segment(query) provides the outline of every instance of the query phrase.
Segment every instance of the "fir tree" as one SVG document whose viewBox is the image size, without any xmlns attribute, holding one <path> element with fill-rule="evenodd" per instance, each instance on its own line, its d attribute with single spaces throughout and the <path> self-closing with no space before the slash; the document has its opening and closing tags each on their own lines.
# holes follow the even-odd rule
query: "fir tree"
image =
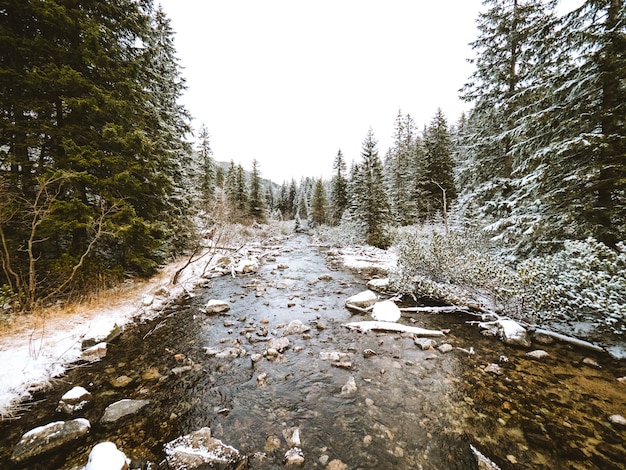
<svg viewBox="0 0 626 470">
<path fill-rule="evenodd" d="M 216 176 L 215 163 L 212 157 L 212 150 L 210 146 L 210 136 L 204 123 L 200 129 L 199 136 L 199 140 L 197 152 L 200 166 L 198 176 L 199 180 L 199 185 L 202 203 L 205 210 L 210 210 L 214 203 L 216 186 L 215 182 Z"/>
<path fill-rule="evenodd" d="M 337 225 L 341 220 L 343 214 L 348 206 L 348 182 L 345 174 L 346 170 L 346 164 L 341 150 L 339 150 L 334 160 L 333 165 L 334 173 L 331 182 L 329 218 L 332 225 Z"/>
<path fill-rule="evenodd" d="M 327 207 L 326 193 L 323 181 L 321 178 L 316 181 L 311 199 L 311 221 L 314 226 L 325 224 L 326 219 L 326 205 Z"/>
<path fill-rule="evenodd" d="M 248 199 L 249 215 L 255 220 L 259 222 L 265 222 L 265 207 L 262 187 L 258 161 L 255 158 L 252 163 L 252 169 L 250 177 L 250 186 Z"/>
<path fill-rule="evenodd" d="M 384 248 L 388 247 L 390 242 L 387 232 L 387 227 L 389 220 L 389 208 L 383 178 L 382 163 L 378 155 L 377 143 L 372 129 L 370 128 L 362 145 L 361 155 L 362 159 L 361 164 L 353 166 L 352 198 L 353 214 L 355 222 L 361 226 L 365 235 L 366 242 L 374 247 Z"/>
</svg>

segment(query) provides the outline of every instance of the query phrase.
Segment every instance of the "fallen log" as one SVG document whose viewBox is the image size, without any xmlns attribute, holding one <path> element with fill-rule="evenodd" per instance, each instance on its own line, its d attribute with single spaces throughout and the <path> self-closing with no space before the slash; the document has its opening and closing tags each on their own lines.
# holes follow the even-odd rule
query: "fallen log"
<svg viewBox="0 0 626 470">
<path fill-rule="evenodd" d="M 375 331 L 382 331 L 408 333 L 418 336 L 431 337 L 438 337 L 446 335 L 442 330 L 430 330 L 417 327 L 414 327 L 392 322 L 372 321 L 362 321 L 360 322 L 353 322 L 345 324 L 344 326 L 352 330 L 357 330 L 362 332 Z"/>
<path fill-rule="evenodd" d="M 538 328 L 533 331 L 536 333 L 548 336 L 556 340 L 563 342 L 582 348 L 594 351 L 601 352 L 606 352 L 604 348 L 600 346 L 587 341 L 548 330 Z"/>
<path fill-rule="evenodd" d="M 410 307 L 400 308 L 400 312 L 411 313 L 423 313 L 430 314 L 453 313 L 472 313 L 470 309 L 466 307 L 462 306 L 442 306 L 438 307 Z"/>
</svg>

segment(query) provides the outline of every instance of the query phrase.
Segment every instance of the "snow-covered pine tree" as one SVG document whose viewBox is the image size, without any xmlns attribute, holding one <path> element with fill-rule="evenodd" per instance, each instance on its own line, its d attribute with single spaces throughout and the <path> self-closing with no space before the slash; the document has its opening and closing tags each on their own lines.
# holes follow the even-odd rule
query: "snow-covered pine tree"
<svg viewBox="0 0 626 470">
<path fill-rule="evenodd" d="M 450 208 L 452 202 L 456 197 L 456 190 L 454 180 L 454 164 L 452 156 L 452 141 L 446 118 L 441 109 L 438 109 L 431 122 L 424 132 L 424 143 L 426 151 L 426 166 L 423 177 L 425 182 L 426 196 L 429 217 L 433 217 L 435 214 L 443 211 L 443 193 L 445 190 L 446 202 L 446 209 Z"/>
<path fill-rule="evenodd" d="M 520 151 L 520 143 L 528 142 L 523 135 L 525 131 L 519 120 L 537 102 L 537 93 L 543 93 L 540 82 L 544 76 L 540 64 L 546 63 L 554 49 L 552 32 L 555 22 L 554 9 L 556 2 L 552 0 L 486 0 L 487 11 L 478 15 L 479 38 L 471 44 L 478 55 L 472 60 L 476 68 L 469 81 L 461 90 L 462 98 L 474 104 L 466 124 L 462 145 L 461 168 L 456 177 L 462 191 L 459 202 L 463 212 L 472 206 L 483 223 L 490 223 L 489 228 L 496 238 L 506 242 L 514 249 L 520 249 L 520 239 L 534 218 L 527 214 L 538 210 L 529 203 L 525 208 L 528 169 L 526 160 L 529 153 Z"/>
<path fill-rule="evenodd" d="M 215 193 L 216 183 L 215 185 L 216 174 L 215 163 L 212 157 L 212 150 L 210 144 L 210 135 L 205 124 L 202 124 L 199 131 L 198 139 L 199 139 L 197 151 L 199 171 L 198 173 L 200 196 L 202 203 L 202 209 L 207 212 L 211 210 L 215 199 Z"/>
<path fill-rule="evenodd" d="M 250 176 L 249 194 L 247 204 L 248 202 L 248 210 L 251 217 L 258 222 L 264 222 L 266 218 L 264 198 L 258 161 L 255 158 L 252 163 L 252 170 Z"/>
<path fill-rule="evenodd" d="M 331 181 L 329 216 L 330 222 L 333 226 L 339 224 L 344 213 L 348 206 L 348 182 L 346 176 L 346 164 L 341 150 L 339 149 L 333 163 L 333 168 L 334 172 Z"/>
<path fill-rule="evenodd" d="M 390 219 L 389 206 L 383 176 L 382 163 L 378 155 L 377 142 L 372 128 L 370 128 L 362 145 L 361 155 L 362 159 L 361 164 L 353 166 L 353 178 L 351 185 L 353 220 L 357 225 L 361 226 L 367 243 L 373 246 L 381 248 L 388 248 L 390 241 L 387 230 Z"/>
</svg>

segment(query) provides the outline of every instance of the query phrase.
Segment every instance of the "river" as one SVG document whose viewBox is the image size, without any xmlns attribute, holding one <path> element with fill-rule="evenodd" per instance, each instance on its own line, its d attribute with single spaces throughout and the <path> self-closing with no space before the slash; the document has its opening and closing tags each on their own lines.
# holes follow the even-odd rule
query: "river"
<svg viewBox="0 0 626 470">
<path fill-rule="evenodd" d="M 423 350 L 407 335 L 387 333 L 357 333 L 342 326 L 348 321 L 368 319 L 351 313 L 343 306 L 347 297 L 365 289 L 365 279 L 349 271 L 333 269 L 327 262 L 327 248 L 310 246 L 308 236 L 298 235 L 263 249 L 273 254 L 257 273 L 213 279 L 189 297 L 168 308 L 157 318 L 133 325 L 109 345 L 107 356 L 99 362 L 78 365 L 56 380 L 50 389 L 36 394 L 21 418 L 0 423 L 0 468 L 71 469 L 85 465 L 90 450 L 98 441 L 113 441 L 131 460 L 131 469 L 167 469 L 163 444 L 203 427 L 210 427 L 214 436 L 246 455 L 264 453 L 264 458 L 251 459 L 248 467 L 262 469 L 284 468 L 283 458 L 289 447 L 286 437 L 298 427 L 306 468 L 325 468 L 327 461 L 340 460 L 352 469 L 478 469 L 475 448 L 503 469 L 626 469 L 626 429 L 609 421 L 609 415 L 626 415 L 626 385 L 616 379 L 626 375 L 626 365 L 604 356 L 558 344 L 541 346 L 551 357 L 541 363 L 526 356 L 527 350 L 510 347 L 480 334 L 463 314 L 405 316 L 401 322 L 417 326 L 450 330 L 442 341 L 454 347 L 453 351 Z M 94 403 L 80 414 L 93 423 L 89 435 L 74 444 L 23 465 L 12 464 L 10 454 L 24 432 L 35 427 L 64 418 L 54 411 L 61 396 L 76 384 L 91 391 Z M 151 403 L 137 415 L 111 426 L 99 423 L 106 406 L 123 398 L 147 399 Z M 281 337 L 285 326 L 295 318 L 311 328 L 305 333 L 288 336 L 290 347 L 273 360 L 252 356 L 264 353 L 269 337 Z M 227 315 L 207 315 L 200 310 L 211 299 L 227 300 L 231 308 Z M 220 358 L 214 354 L 227 348 L 242 350 L 238 357 Z M 342 388 L 353 379 L 357 390 L 342 394 Z M 124 386 L 120 376 L 132 379 Z"/>
</svg>

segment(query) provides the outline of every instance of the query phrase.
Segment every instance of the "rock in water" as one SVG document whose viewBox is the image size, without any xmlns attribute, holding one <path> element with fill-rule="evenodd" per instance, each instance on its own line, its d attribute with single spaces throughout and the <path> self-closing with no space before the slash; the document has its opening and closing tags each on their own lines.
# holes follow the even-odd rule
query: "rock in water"
<svg viewBox="0 0 626 470">
<path fill-rule="evenodd" d="M 138 400 L 124 399 L 110 405 L 105 409 L 104 414 L 101 419 L 101 423 L 106 424 L 113 423 L 123 418 L 137 413 L 144 407 L 149 404 L 149 400 Z"/>
<path fill-rule="evenodd" d="M 250 273 L 258 271 L 259 267 L 258 261 L 254 258 L 249 259 L 244 259 L 240 261 L 235 269 L 235 273 L 241 274 Z"/>
<path fill-rule="evenodd" d="M 208 314 L 224 313 L 230 310 L 230 306 L 228 302 L 221 300 L 211 299 L 201 311 Z"/>
<path fill-rule="evenodd" d="M 496 322 L 499 336 L 504 343 L 514 345 L 525 347 L 529 347 L 532 345 L 528 335 L 527 330 L 518 323 L 512 320 L 505 319 L 501 319 Z"/>
<path fill-rule="evenodd" d="M 118 449 L 114 443 L 110 442 L 101 442 L 93 447 L 90 453 L 87 465 L 83 470 L 128 470 L 128 461 L 125 454 Z"/>
<path fill-rule="evenodd" d="M 543 361 L 549 358 L 551 356 L 544 350 L 534 350 L 527 353 L 526 352 L 526 356 L 532 359 L 540 361 Z"/>
<path fill-rule="evenodd" d="M 309 331 L 311 329 L 308 325 L 304 325 L 300 320 L 292 320 L 283 332 L 283 336 L 302 334 Z"/>
<path fill-rule="evenodd" d="M 77 411 L 79 411 L 85 407 L 90 403 L 91 395 L 85 388 L 76 386 L 78 387 L 74 387 L 63 395 L 60 400 L 56 411 L 65 413 L 70 415 Z"/>
<path fill-rule="evenodd" d="M 14 449 L 10 459 L 16 463 L 22 463 L 72 442 L 80 438 L 88 433 L 90 429 L 90 425 L 89 421 L 83 418 L 80 418 L 69 421 L 59 421 L 35 428 L 24 434 Z"/>
<path fill-rule="evenodd" d="M 303 452 L 299 447 L 295 447 L 288 450 L 285 455 L 284 459 L 285 463 L 285 466 L 302 466 L 305 461 Z"/>
<path fill-rule="evenodd" d="M 236 468 L 236 464 L 242 460 L 238 450 L 225 444 L 221 441 L 212 437 L 210 428 L 205 427 L 186 435 L 182 436 L 164 445 L 164 450 L 169 468 L 173 470 L 190 470 L 200 468 L 229 469 Z"/>
<path fill-rule="evenodd" d="M 378 300 L 377 296 L 373 291 L 367 290 L 360 293 L 350 297 L 346 301 L 346 306 L 350 307 L 350 305 L 361 308 L 366 308 L 371 306 L 375 304 Z"/>
<path fill-rule="evenodd" d="M 341 395 L 349 395 L 355 393 L 357 390 L 357 386 L 355 380 L 353 376 L 351 376 L 347 382 L 342 388 L 341 391 Z"/>
<path fill-rule="evenodd" d="M 377 321 L 396 322 L 400 319 L 401 315 L 400 310 L 394 302 L 389 300 L 380 302 L 376 302 L 373 307 L 372 316 L 373 320 Z"/>
</svg>

